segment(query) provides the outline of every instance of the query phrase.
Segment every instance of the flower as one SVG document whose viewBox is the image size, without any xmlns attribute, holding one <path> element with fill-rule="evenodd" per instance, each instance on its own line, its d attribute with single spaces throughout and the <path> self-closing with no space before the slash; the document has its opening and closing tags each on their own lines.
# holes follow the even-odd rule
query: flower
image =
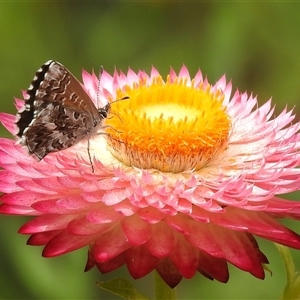
<svg viewBox="0 0 300 300">
<path fill-rule="evenodd" d="M 229 277 L 227 264 L 230 263 L 260 279 L 264 278 L 264 265 L 269 261 L 261 251 L 253 235 L 300 250 L 300 236 L 279 223 L 277 218 L 300 218 L 300 203 L 283 199 L 277 196 L 300 189 L 300 151 L 299 121 L 292 125 L 294 118 L 291 111 L 284 110 L 279 116 L 272 118 L 274 109 L 269 101 L 258 108 L 257 98 L 238 91 L 231 95 L 231 83 L 226 83 L 225 75 L 213 86 L 198 71 L 193 80 L 184 65 L 178 75 L 171 69 L 165 82 L 154 67 L 149 77 L 143 70 L 136 73 L 129 69 L 127 75 L 116 71 L 112 76 L 103 71 L 99 97 L 97 97 L 98 77 L 83 71 L 84 86 L 94 100 L 111 101 L 111 112 L 103 128 L 106 134 L 100 134 L 90 140 L 90 153 L 93 160 L 91 167 L 87 151 L 87 141 L 83 141 L 68 149 L 47 155 L 42 161 L 38 162 L 13 140 L 0 138 L 0 189 L 4 194 L 1 198 L 0 213 L 5 214 L 35 216 L 20 228 L 19 233 L 31 235 L 27 244 L 44 246 L 43 256 L 50 257 L 61 255 L 89 245 L 86 271 L 96 265 L 103 274 L 126 264 L 132 278 L 141 278 L 155 269 L 169 286 L 175 287 L 183 277 L 190 278 L 198 272 L 211 279 L 226 282 Z M 11 133 L 15 134 L 15 116 L 2 113 L 0 117 L 1 122 Z M 16 104 L 19 109 L 25 103 L 17 98 Z"/>
</svg>

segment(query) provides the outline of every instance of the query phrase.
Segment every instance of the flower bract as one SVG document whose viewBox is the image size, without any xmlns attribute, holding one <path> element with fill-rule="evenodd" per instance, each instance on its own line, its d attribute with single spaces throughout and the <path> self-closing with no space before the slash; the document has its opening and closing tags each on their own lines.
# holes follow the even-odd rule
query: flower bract
<svg viewBox="0 0 300 300">
<path fill-rule="evenodd" d="M 255 237 L 259 237 L 300 250 L 300 236 L 281 224 L 279 218 L 300 218 L 300 202 L 282 199 L 279 195 L 300 190 L 300 173 L 299 168 L 300 150 L 299 122 L 294 122 L 294 114 L 286 109 L 275 118 L 271 100 L 259 107 L 256 98 L 246 93 L 234 92 L 224 76 L 213 85 L 198 71 L 193 79 L 184 65 L 177 75 L 172 69 L 165 80 L 154 67 L 149 75 L 143 71 L 135 72 L 130 69 L 126 74 L 116 71 L 113 75 L 103 72 L 99 89 L 97 76 L 83 71 L 83 84 L 98 108 L 111 103 L 110 113 L 99 133 L 89 139 L 89 150 L 92 160 L 92 168 L 88 155 L 86 139 L 70 148 L 47 155 L 43 160 L 37 161 L 14 139 L 0 138 L 0 189 L 2 193 L 0 211 L 3 214 L 32 216 L 30 220 L 20 228 L 19 233 L 30 235 L 28 244 L 44 246 L 43 257 L 54 257 L 88 246 L 87 271 L 95 265 L 104 274 L 125 265 L 134 279 L 141 278 L 155 269 L 169 286 L 174 287 L 184 278 L 191 278 L 198 272 L 211 279 L 226 282 L 229 278 L 228 263 L 261 279 L 265 277 L 264 266 L 269 261 L 259 248 Z M 16 116 L 1 112 L 0 121 L 14 136 Z M 23 100 L 16 99 L 17 108 L 24 106 Z"/>
</svg>

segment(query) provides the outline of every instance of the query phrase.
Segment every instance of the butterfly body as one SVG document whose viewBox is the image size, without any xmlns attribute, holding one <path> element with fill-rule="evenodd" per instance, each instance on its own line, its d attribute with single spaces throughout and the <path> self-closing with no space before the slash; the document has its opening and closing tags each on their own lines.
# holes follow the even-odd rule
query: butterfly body
<svg viewBox="0 0 300 300">
<path fill-rule="evenodd" d="M 20 143 L 27 147 L 28 151 L 39 159 L 44 158 L 47 154 L 68 148 L 85 139 L 87 139 L 97 132 L 102 125 L 103 121 L 109 113 L 110 107 L 109 103 L 104 107 L 97 109 L 93 102 L 80 83 L 64 66 L 55 61 L 47 61 L 37 72 L 28 90 L 24 108 L 18 112 L 16 124 L 19 130 L 16 135 L 20 138 Z"/>
</svg>

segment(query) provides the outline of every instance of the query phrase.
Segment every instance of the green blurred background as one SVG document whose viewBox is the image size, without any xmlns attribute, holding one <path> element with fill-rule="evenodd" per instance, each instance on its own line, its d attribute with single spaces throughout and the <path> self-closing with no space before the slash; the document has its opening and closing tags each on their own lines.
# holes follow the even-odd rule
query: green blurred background
<svg viewBox="0 0 300 300">
<path fill-rule="evenodd" d="M 212 84 L 225 73 L 228 79 L 232 79 L 234 88 L 258 95 L 260 105 L 273 96 L 277 116 L 285 106 L 292 108 L 296 105 L 295 111 L 299 117 L 300 81 L 300 3 L 290 2 L 142 2 L 109 1 L 105 2 L 19 2 L 0 2 L 0 111 L 15 113 L 13 97 L 21 97 L 21 89 L 27 89 L 36 70 L 47 60 L 54 59 L 64 64 L 76 77 L 81 78 L 81 69 L 98 71 L 101 64 L 109 73 L 115 69 L 126 71 L 129 66 L 135 71 L 142 69 L 148 72 L 153 64 L 165 77 L 171 65 L 177 72 L 184 63 L 193 77 L 199 67 Z M 16 233 L 26 219 L 19 217 L 0 216 L 0 299 L 120 299 L 96 288 L 95 282 L 109 279 L 118 276 L 128 276 L 125 267 L 113 273 L 103 276 L 95 269 L 83 274 L 87 248 L 58 258 L 46 259 L 41 257 L 41 248 L 25 246 L 27 238 Z M 264 282 L 230 266 L 230 281 L 226 284 L 211 282 L 198 274 L 191 280 L 182 280 L 178 289 L 178 299 L 278 299 L 285 285 L 285 273 L 281 259 L 274 244 L 259 240 L 261 248 L 269 258 L 273 276 L 267 273 Z M 152 274 L 135 282 L 137 288 L 153 297 Z M 293 250 L 293 256 L 300 271 L 300 252 Z M 299 224 L 288 222 L 289 226 L 300 233 Z M 9 137 L 8 133 L 1 127 L 1 136 Z M 300 198 L 298 193 L 286 197 Z"/>
</svg>

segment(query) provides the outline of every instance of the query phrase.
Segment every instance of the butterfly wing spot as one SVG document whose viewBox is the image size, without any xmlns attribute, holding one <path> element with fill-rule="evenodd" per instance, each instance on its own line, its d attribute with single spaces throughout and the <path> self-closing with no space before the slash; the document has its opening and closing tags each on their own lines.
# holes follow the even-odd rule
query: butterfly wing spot
<svg viewBox="0 0 300 300">
<path fill-rule="evenodd" d="M 79 119 L 80 115 L 78 112 L 74 111 L 73 114 L 74 119 Z"/>
</svg>

